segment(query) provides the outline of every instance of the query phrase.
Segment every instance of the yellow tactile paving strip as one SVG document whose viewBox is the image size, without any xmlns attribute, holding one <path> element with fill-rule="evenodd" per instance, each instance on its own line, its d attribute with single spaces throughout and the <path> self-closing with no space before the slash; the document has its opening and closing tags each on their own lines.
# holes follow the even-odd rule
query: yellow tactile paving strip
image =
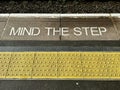
<svg viewBox="0 0 120 90">
<path fill-rule="evenodd" d="M 3 79 L 45 79 L 120 79 L 120 52 L 0 52 L 0 78 Z"/>
<path fill-rule="evenodd" d="M 32 69 L 32 78 L 57 78 L 57 64 L 58 58 L 57 60 L 58 57 L 57 52 L 37 52 L 36 54 L 35 52 L 35 57 Z"/>
<path fill-rule="evenodd" d="M 11 58 L 11 53 L 7 52 L 9 53 L 5 53 L 4 52 L 0 53 L 0 78 L 5 78 L 7 70 L 8 70 L 8 68 Z"/>
<path fill-rule="evenodd" d="M 7 78 L 31 78 L 32 65 L 33 63 L 34 57 L 34 53 L 30 52 L 32 53 L 28 52 L 21 52 L 23 53 L 20 52 L 18 53 L 12 53 L 12 55 L 8 70 L 6 77 Z"/>
</svg>

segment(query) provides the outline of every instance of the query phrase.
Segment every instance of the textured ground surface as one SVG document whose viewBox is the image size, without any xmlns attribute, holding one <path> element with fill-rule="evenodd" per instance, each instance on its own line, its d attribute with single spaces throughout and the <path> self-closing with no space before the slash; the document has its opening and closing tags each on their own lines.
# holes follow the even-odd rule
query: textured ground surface
<svg viewBox="0 0 120 90">
<path fill-rule="evenodd" d="M 38 1 L 17 1 L 19 2 L 13 1 L 0 1 L 0 13 L 119 13 L 120 11 L 120 1 L 105 1 L 107 2 L 93 1 L 89 2 L 85 1 L 76 1 L 68 2 L 70 1 L 65 2 L 49 1 L 40 1 L 36 0 Z"/>
<path fill-rule="evenodd" d="M 120 86 L 120 82 L 118 81 L 84 81 L 80 80 L 82 81 L 78 80 L 74 81 L 70 80 L 71 81 L 67 80 L 69 81 L 60 80 L 62 81 L 52 80 L 40 80 L 42 81 L 36 80 L 35 81 L 27 80 L 29 81 L 25 80 L 21 81 L 15 80 L 9 81 L 11 80 L 6 81 L 2 81 L 1 79 L 0 84 L 0 90 L 119 90 Z"/>
<path fill-rule="evenodd" d="M 55 3 L 49 2 L 39 2 L 41 1 L 33 2 L 29 2 L 25 1 L 21 2 L 16 2 L 13 1 L 9 2 L 0 2 L 0 13 L 14 13 L 12 12 L 19 13 L 33 13 L 33 12 L 37 13 L 41 12 L 39 13 L 114 13 L 119 13 L 120 11 L 120 2 L 116 2 L 112 1 L 108 2 L 104 2 L 104 3 L 96 1 L 97 2 L 71 2 L 63 3 L 53 2 Z M 62 81 L 53 80 L 55 81 L 50 80 L 46 81 L 47 80 L 33 80 L 35 81 L 27 80 L 10 80 L 0 80 L 0 90 L 119 90 L 120 86 L 120 81 L 84 81 L 80 80 L 72 81 L 67 81 L 60 80 Z M 22 49 L 17 47 L 12 48 L 0 47 L 0 50 L 3 51 L 17 51 L 17 49 Z M 30 50 L 31 47 L 27 47 L 26 49 Z M 116 51 L 120 49 L 114 48 L 115 52 Z M 25 47 L 22 47 L 23 51 Z M 86 47 L 85 47 L 81 49 L 86 49 Z M 33 48 L 31 49 L 35 49 L 37 50 L 39 49 Z M 101 49 L 97 49 L 98 51 L 100 50 L 101 52 Z M 93 50 L 93 48 L 89 48 L 92 50 Z M 111 48 L 107 50 L 111 50 Z M 53 48 L 49 48 L 51 49 L 53 50 Z M 67 47 L 70 49 L 72 48 Z M 43 46 L 42 49 L 44 49 Z M 105 47 L 104 50 L 106 50 Z M 39 48 L 41 48 L 40 46 Z M 46 49 L 46 47 L 44 48 Z M 48 48 L 50 47 L 47 47 Z"/>
</svg>

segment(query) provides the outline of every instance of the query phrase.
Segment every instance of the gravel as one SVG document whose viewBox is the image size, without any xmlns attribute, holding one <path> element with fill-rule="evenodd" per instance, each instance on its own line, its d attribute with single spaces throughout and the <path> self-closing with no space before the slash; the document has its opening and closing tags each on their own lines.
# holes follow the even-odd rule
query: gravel
<svg viewBox="0 0 120 90">
<path fill-rule="evenodd" d="M 108 1 L 104 2 L 96 1 L 66 1 L 62 2 L 54 1 L 40 1 L 37 0 L 33 1 L 0 1 L 0 13 L 120 13 L 120 1 Z"/>
</svg>

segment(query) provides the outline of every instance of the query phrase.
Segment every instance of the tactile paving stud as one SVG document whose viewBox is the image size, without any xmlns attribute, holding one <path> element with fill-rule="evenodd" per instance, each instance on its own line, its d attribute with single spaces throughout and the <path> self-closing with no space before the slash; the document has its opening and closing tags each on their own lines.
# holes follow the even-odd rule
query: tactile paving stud
<svg viewBox="0 0 120 90">
<path fill-rule="evenodd" d="M 97 78 L 101 79 L 105 78 L 103 79 L 108 79 L 113 76 L 115 77 L 117 76 L 113 74 L 117 73 L 118 73 L 119 70 L 115 70 L 118 69 L 118 65 L 120 54 L 116 53 L 98 52 L 100 53 L 96 52 L 92 53 L 91 52 L 87 53 L 89 52 L 85 53 L 82 53 L 81 56 L 82 63 L 83 69 L 83 74 L 84 78 L 88 79 L 91 78 L 91 79 L 94 78 L 94 79 Z M 110 68 L 112 66 L 115 68 Z M 113 63 L 114 61 L 114 65 Z M 114 70 L 114 73 L 113 72 Z"/>
<path fill-rule="evenodd" d="M 35 54 L 35 58 L 34 63 L 32 69 L 32 78 L 57 78 L 57 66 L 58 56 L 57 52 L 39 52 Z"/>
<path fill-rule="evenodd" d="M 85 79 L 86 78 L 94 78 L 92 77 L 97 78 L 102 78 L 100 77 L 105 78 L 109 78 L 108 75 L 107 70 L 108 72 L 108 67 L 107 63 L 108 61 L 104 59 L 105 57 L 104 58 L 104 53 L 97 53 L 93 52 L 95 53 L 83 53 L 81 54 L 82 66 L 83 68 L 82 73 Z"/>
<path fill-rule="evenodd" d="M 0 52 L 0 77 L 1 79 L 6 77 L 5 76 L 7 72 L 11 58 L 11 53 L 7 52 Z"/>
<path fill-rule="evenodd" d="M 108 67 L 108 71 L 107 71 L 109 78 L 113 79 L 117 79 L 120 78 L 120 54 L 118 53 L 106 53 L 104 55 L 104 59 L 108 62 L 106 64 Z"/>
<path fill-rule="evenodd" d="M 78 77 L 82 78 L 81 73 L 82 75 L 82 70 L 81 63 L 82 65 L 81 61 L 81 58 L 79 57 L 81 57 L 79 52 L 73 53 L 75 52 L 61 52 L 60 51 L 59 55 L 58 59 L 59 57 L 58 62 L 58 78 L 80 78 Z"/>
<path fill-rule="evenodd" d="M 30 52 L 14 52 L 12 55 L 11 61 L 9 67 L 6 78 L 31 78 L 32 65 L 33 63 L 34 57 L 34 53 Z"/>
</svg>

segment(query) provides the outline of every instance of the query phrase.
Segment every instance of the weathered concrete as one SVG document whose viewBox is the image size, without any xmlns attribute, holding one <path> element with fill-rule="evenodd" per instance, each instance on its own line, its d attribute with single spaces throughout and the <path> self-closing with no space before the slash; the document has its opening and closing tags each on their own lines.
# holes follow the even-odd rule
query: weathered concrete
<svg viewBox="0 0 120 90">
<path fill-rule="evenodd" d="M 65 26 L 69 27 L 69 33 L 71 33 L 67 36 L 63 36 L 62 35 L 61 40 L 75 40 L 79 41 L 82 40 L 119 40 L 118 32 L 116 31 L 110 18 L 108 17 L 98 17 L 92 18 L 94 17 L 90 18 L 82 17 L 83 18 L 79 17 L 74 18 L 72 17 L 62 17 L 61 22 L 61 27 L 67 27 Z"/>
<path fill-rule="evenodd" d="M 115 29 L 118 30 L 119 39 L 120 41 L 120 14 L 111 14 L 114 25 Z"/>
<path fill-rule="evenodd" d="M 7 22 L 8 19 L 10 14 L 0 14 L 0 22 Z"/>
<path fill-rule="evenodd" d="M 1 15 L 0 23 L 1 27 L 0 28 L 1 32 L 0 37 L 1 42 L 9 42 L 16 41 L 21 43 L 21 41 L 25 41 L 24 42 L 28 41 L 33 43 L 35 41 L 44 41 L 44 43 L 47 41 L 70 41 L 82 41 L 82 45 L 84 42 L 93 41 L 100 42 L 102 41 L 113 42 L 113 41 L 118 43 L 119 39 L 120 41 L 120 34 L 119 36 L 120 29 L 119 31 L 120 25 L 120 16 L 118 13 L 116 17 L 114 14 L 8 14 L 5 16 Z M 47 32 L 50 31 L 49 33 Z"/>
<path fill-rule="evenodd" d="M 4 32 L 3 33 L 2 40 L 32 40 L 45 41 L 49 40 L 53 41 L 55 40 L 59 40 L 59 34 L 56 34 L 54 37 L 50 36 L 47 35 L 47 29 L 46 31 L 45 27 L 49 27 L 51 26 L 57 28 L 61 27 L 60 26 L 60 19 L 59 15 L 52 16 L 48 15 L 43 16 L 45 15 L 40 16 L 42 15 L 30 15 L 32 16 L 27 15 L 23 16 L 25 15 L 19 15 L 19 14 L 17 15 L 11 14 L 9 20 L 7 24 Z M 34 32 L 32 33 L 31 31 L 30 33 L 30 29 Z M 14 34 L 14 33 L 14 31 L 15 31 L 15 33 L 18 33 L 16 34 Z M 14 30 L 12 31 L 10 30 Z M 22 31 L 23 29 L 23 33 Z M 25 31 L 26 29 L 27 31 Z M 28 31 L 28 33 L 26 32 Z"/>
<path fill-rule="evenodd" d="M 9 16 L 9 14 L 0 14 L 0 39 L 2 34 L 2 33 L 4 30 L 4 29 L 6 26 Z"/>
</svg>

